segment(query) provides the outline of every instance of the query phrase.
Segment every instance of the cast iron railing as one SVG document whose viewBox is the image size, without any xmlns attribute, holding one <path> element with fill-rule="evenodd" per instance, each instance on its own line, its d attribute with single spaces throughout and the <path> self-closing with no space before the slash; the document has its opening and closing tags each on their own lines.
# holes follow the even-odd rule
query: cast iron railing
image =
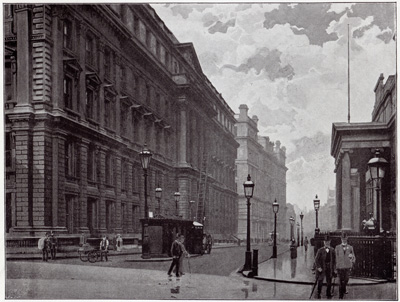
<svg viewBox="0 0 400 302">
<path fill-rule="evenodd" d="M 352 276 L 357 277 L 392 280 L 396 280 L 396 234 L 392 233 L 385 236 L 374 236 L 353 232 L 347 232 L 348 238 L 348 244 L 352 245 L 353 247 L 356 260 L 352 270 Z M 336 245 L 341 244 L 341 232 L 322 232 L 315 235 L 311 243 L 314 247 L 315 253 L 323 244 L 324 236 L 329 234 L 331 241 L 331 246 L 336 248 Z"/>
</svg>

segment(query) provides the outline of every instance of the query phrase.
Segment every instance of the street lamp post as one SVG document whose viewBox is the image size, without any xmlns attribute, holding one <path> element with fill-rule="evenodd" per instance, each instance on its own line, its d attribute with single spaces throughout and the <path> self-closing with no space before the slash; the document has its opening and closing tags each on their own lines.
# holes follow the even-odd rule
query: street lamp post
<svg viewBox="0 0 400 302">
<path fill-rule="evenodd" d="M 279 211 L 279 205 L 275 198 L 275 202 L 273 203 L 274 221 L 274 236 L 273 249 L 273 253 L 271 258 L 277 258 L 277 252 L 276 235 L 277 218 L 277 214 Z"/>
<path fill-rule="evenodd" d="M 189 210 L 189 220 L 193 218 L 193 220 L 195 220 L 194 217 L 195 218 L 192 214 L 192 206 L 195 202 L 194 200 L 190 200 L 189 203 L 189 207 L 190 205 Z"/>
<path fill-rule="evenodd" d="M 250 240 L 250 198 L 252 198 L 255 184 L 254 183 L 251 179 L 250 174 L 248 174 L 247 181 L 245 181 L 243 185 L 244 187 L 244 194 L 247 199 L 247 244 L 245 258 L 245 264 L 243 270 L 251 270 L 251 261 Z"/>
<path fill-rule="evenodd" d="M 300 246 L 300 225 L 298 221 L 296 225 L 297 225 L 297 246 Z"/>
<path fill-rule="evenodd" d="M 143 227 L 142 234 L 142 258 L 150 258 L 149 242 L 148 227 L 148 219 L 149 215 L 147 199 L 147 171 L 151 160 L 152 154 L 147 148 L 146 142 L 141 152 L 139 154 L 142 166 L 144 173 L 144 211 L 145 211 Z"/>
<path fill-rule="evenodd" d="M 305 215 L 301 212 L 300 216 L 301 222 L 301 246 L 303 246 L 303 234 L 304 236 L 303 231 L 303 221 L 302 223 L 304 216 Z"/>
<path fill-rule="evenodd" d="M 155 196 L 158 201 L 158 206 L 159 210 L 158 215 L 161 215 L 161 204 L 160 202 L 162 194 L 162 188 L 158 187 L 155 190 Z"/>
<path fill-rule="evenodd" d="M 370 159 L 368 163 L 368 166 L 371 180 L 376 182 L 376 189 L 377 195 L 376 193 L 377 201 L 377 211 L 376 215 L 377 225 L 375 229 L 377 235 L 378 234 L 379 235 L 381 231 L 382 222 L 381 215 L 382 217 L 381 210 L 380 198 L 381 190 L 381 181 L 384 177 L 386 168 L 389 164 L 384 158 L 380 157 L 380 153 L 379 149 L 376 149 L 375 153 L 375 157 Z"/>
<path fill-rule="evenodd" d="M 314 202 L 314 207 L 316 214 L 316 226 L 315 233 L 318 234 L 320 230 L 319 231 L 318 224 L 318 213 L 320 205 L 320 200 L 318 199 L 318 195 L 316 195 L 316 196 L 313 202 Z"/>
<path fill-rule="evenodd" d="M 290 229 L 290 240 L 291 242 L 294 238 L 293 233 L 293 229 L 295 218 L 294 220 L 293 216 L 289 216 L 291 217 L 289 219 L 291 228 Z"/>
<path fill-rule="evenodd" d="M 175 201 L 176 207 L 176 216 L 179 216 L 178 209 L 178 203 L 180 199 L 180 195 L 181 195 L 179 191 L 177 190 L 174 194 Z"/>
</svg>

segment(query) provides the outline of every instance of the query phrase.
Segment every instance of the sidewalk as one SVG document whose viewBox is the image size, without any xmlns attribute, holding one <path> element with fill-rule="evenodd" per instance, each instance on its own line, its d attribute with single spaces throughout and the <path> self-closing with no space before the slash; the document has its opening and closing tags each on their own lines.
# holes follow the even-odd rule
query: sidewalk
<svg viewBox="0 0 400 302">
<path fill-rule="evenodd" d="M 314 284 L 316 277 L 312 270 L 313 264 L 314 263 L 313 248 L 309 249 L 305 254 L 304 247 L 299 246 L 297 250 L 297 259 L 290 259 L 290 251 L 278 255 L 278 258 L 274 259 L 270 259 L 264 262 L 259 264 L 258 272 L 258 276 L 254 277 L 257 279 L 271 281 L 291 283 L 310 285 Z M 362 278 L 350 278 L 348 285 L 350 286 L 363 285 L 370 285 L 382 283 L 386 283 L 388 280 L 381 280 Z M 334 283 L 338 285 L 338 280 Z"/>
<path fill-rule="evenodd" d="M 141 258 L 141 252 L 142 254 L 141 246 L 133 245 L 129 246 L 124 246 L 122 251 L 118 252 L 114 250 L 109 250 L 108 256 L 112 257 L 114 256 L 131 255 L 134 257 L 129 261 L 138 262 L 150 262 L 171 261 L 171 257 L 156 258 L 144 259 Z M 6 260 L 42 260 L 42 252 L 36 248 L 10 248 L 6 249 Z M 56 257 L 61 259 L 70 258 L 79 258 L 79 254 L 78 252 L 79 246 L 67 246 L 63 252 L 57 252 Z M 229 248 L 238 246 L 237 244 L 221 243 L 213 245 L 212 249 Z M 191 256 L 193 257 L 200 256 L 199 253 Z"/>
</svg>

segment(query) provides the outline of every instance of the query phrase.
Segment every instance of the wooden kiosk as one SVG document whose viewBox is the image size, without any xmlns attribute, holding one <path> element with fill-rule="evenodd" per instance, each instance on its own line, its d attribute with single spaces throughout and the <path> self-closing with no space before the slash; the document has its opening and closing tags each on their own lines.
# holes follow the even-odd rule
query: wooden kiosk
<svg viewBox="0 0 400 302">
<path fill-rule="evenodd" d="M 171 257 L 170 252 L 171 246 L 178 233 L 184 234 L 185 238 L 185 242 L 184 244 L 187 250 L 191 254 L 199 254 L 203 252 L 202 240 L 203 236 L 203 225 L 197 222 L 175 218 L 168 218 L 160 217 L 156 218 L 139 219 L 143 225 L 147 220 L 148 227 L 150 258 Z"/>
</svg>

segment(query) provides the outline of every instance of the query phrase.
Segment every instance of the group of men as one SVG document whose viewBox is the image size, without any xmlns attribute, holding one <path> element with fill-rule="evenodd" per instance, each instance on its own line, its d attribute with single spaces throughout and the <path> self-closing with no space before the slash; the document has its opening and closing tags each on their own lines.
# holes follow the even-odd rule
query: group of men
<svg viewBox="0 0 400 302">
<path fill-rule="evenodd" d="M 324 246 L 318 249 L 315 259 L 315 268 L 317 272 L 318 292 L 318 299 L 321 299 L 321 293 L 324 277 L 326 280 L 327 287 L 326 294 L 328 299 L 332 297 L 331 289 L 332 283 L 332 277 L 339 276 L 339 299 L 343 299 L 347 291 L 346 287 L 349 280 L 350 271 L 355 261 L 355 254 L 352 246 L 347 243 L 348 239 L 346 233 L 342 233 L 341 238 L 341 243 L 334 248 L 330 247 L 330 240 L 329 236 L 325 236 L 324 241 Z"/>
<path fill-rule="evenodd" d="M 38 248 L 43 251 L 42 252 L 42 260 L 47 262 L 50 254 L 52 260 L 56 260 L 57 244 L 57 239 L 54 234 L 53 232 L 47 232 L 44 237 L 40 238 L 38 244 Z"/>
</svg>

